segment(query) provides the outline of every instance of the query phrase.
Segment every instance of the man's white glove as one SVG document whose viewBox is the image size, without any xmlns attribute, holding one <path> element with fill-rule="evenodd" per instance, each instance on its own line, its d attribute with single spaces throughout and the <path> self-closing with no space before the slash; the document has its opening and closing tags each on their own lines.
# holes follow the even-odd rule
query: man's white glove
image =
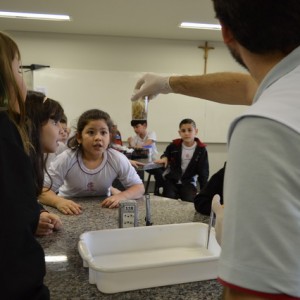
<svg viewBox="0 0 300 300">
<path fill-rule="evenodd" d="M 221 246 L 222 239 L 222 235 L 223 221 L 224 207 L 220 202 L 220 197 L 219 195 L 215 195 L 213 198 L 212 203 L 212 209 L 216 216 L 215 229 L 216 235 L 216 239 L 220 246 Z"/>
<path fill-rule="evenodd" d="M 148 96 L 148 100 L 152 99 L 159 94 L 167 94 L 172 92 L 172 90 L 169 84 L 169 77 L 165 77 L 153 74 L 147 73 L 137 81 L 134 92 L 133 96 L 131 98 L 132 101 L 137 100 L 146 96 Z"/>
</svg>

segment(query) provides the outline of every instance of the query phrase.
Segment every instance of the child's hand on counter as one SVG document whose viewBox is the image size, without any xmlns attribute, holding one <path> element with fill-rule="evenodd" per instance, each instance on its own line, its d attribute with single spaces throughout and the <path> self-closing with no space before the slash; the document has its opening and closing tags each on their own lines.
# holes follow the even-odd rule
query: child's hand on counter
<svg viewBox="0 0 300 300">
<path fill-rule="evenodd" d="M 69 215 L 78 215 L 82 213 L 82 207 L 76 203 L 74 201 L 62 198 L 60 198 L 60 201 L 56 204 L 56 208 L 61 212 L 64 214 Z"/>
<path fill-rule="evenodd" d="M 105 199 L 101 204 L 102 207 L 109 208 L 117 208 L 119 207 L 119 203 L 121 199 L 121 198 L 117 196 L 118 194 L 114 195 L 113 195 Z"/>
</svg>

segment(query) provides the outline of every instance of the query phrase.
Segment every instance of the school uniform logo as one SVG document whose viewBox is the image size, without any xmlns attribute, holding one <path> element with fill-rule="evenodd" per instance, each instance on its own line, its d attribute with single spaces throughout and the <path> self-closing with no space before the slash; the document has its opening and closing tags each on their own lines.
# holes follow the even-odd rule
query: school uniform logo
<svg viewBox="0 0 300 300">
<path fill-rule="evenodd" d="M 87 185 L 87 191 L 95 191 L 94 187 L 94 183 L 93 182 L 89 182 Z"/>
</svg>

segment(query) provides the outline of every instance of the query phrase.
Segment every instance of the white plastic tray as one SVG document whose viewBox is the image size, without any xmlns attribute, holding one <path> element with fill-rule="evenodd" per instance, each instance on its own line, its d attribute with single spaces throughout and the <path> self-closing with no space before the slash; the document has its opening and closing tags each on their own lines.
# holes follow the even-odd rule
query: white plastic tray
<svg viewBox="0 0 300 300">
<path fill-rule="evenodd" d="M 206 249 L 207 229 L 207 224 L 201 223 L 184 223 L 182 224 L 160 225 L 140 227 L 103 230 L 86 232 L 81 235 L 78 245 L 79 252 L 83 260 L 84 267 L 89 267 L 89 282 L 96 285 L 99 290 L 104 293 L 113 293 L 152 287 L 212 279 L 217 278 L 217 264 L 220 253 L 220 248 L 215 238 L 215 233 L 213 228 L 210 237 L 209 249 Z"/>
</svg>

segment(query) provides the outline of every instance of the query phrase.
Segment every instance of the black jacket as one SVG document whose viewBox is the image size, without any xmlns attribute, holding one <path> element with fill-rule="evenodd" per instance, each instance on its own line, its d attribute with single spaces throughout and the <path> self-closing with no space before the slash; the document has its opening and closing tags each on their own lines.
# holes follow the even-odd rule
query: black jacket
<svg viewBox="0 0 300 300">
<path fill-rule="evenodd" d="M 33 170 L 29 157 L 25 153 L 19 133 L 14 125 L 8 117 L 7 113 L 2 111 L 0 114 L 0 205 L 2 214 L 0 220 L 0 253 L 1 265 L 0 270 L 1 290 L 1 294 L 8 299 L 28 299 L 32 300 L 41 299 L 49 299 L 49 291 L 43 284 L 43 280 L 45 273 L 45 262 L 43 249 L 37 241 L 34 235 L 39 219 L 40 209 L 37 201 L 34 181 Z"/>
<path fill-rule="evenodd" d="M 206 145 L 201 142 L 198 138 L 195 138 L 197 145 L 192 158 L 183 175 L 182 172 L 181 165 L 182 145 L 183 139 L 176 139 L 171 142 L 167 147 L 165 151 L 161 157 L 167 157 L 169 165 L 170 171 L 169 173 L 165 175 L 165 178 L 174 182 L 181 180 L 182 184 L 190 183 L 194 182 L 194 176 L 198 174 L 198 180 L 200 187 L 200 189 L 203 188 L 207 181 L 209 176 L 209 169 L 208 156 L 206 148 Z"/>
<path fill-rule="evenodd" d="M 206 215 L 210 215 L 211 209 L 212 200 L 214 196 L 214 195 L 219 194 L 221 199 L 220 199 L 221 204 L 223 204 L 223 184 L 224 180 L 225 164 L 223 168 L 222 168 L 210 178 L 205 187 L 199 192 L 195 198 L 194 203 L 196 211 L 202 214 Z"/>
</svg>

